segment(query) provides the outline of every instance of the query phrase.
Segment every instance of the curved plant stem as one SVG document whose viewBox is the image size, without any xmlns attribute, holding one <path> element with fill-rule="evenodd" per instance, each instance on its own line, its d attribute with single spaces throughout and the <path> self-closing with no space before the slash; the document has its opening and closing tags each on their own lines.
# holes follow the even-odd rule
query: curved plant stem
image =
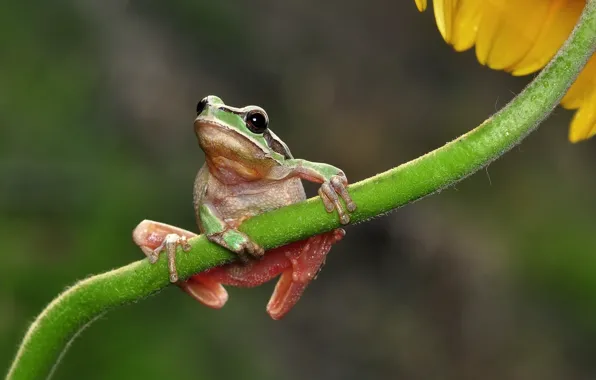
<svg viewBox="0 0 596 380">
<path fill-rule="evenodd" d="M 596 0 L 589 0 L 573 34 L 549 64 L 526 89 L 501 110 L 475 129 L 440 148 L 412 161 L 350 186 L 350 192 L 359 209 L 352 215 L 352 222 L 361 222 L 443 189 L 475 172 L 500 156 L 517 144 L 545 118 L 558 103 L 596 48 Z M 49 377 L 64 352 L 75 336 L 94 320 L 110 309 L 148 297 L 169 285 L 167 266 L 163 258 L 155 265 L 149 265 L 146 260 L 138 261 L 121 268 L 83 280 L 64 292 L 48 305 L 31 326 L 25 336 L 8 375 L 10 380 L 39 379 Z M 240 228 L 266 249 L 301 239 L 339 227 L 337 216 L 326 213 L 319 197 L 258 216 L 245 222 Z M 179 252 L 177 256 L 178 273 L 183 278 L 234 259 L 231 253 L 200 236 L 191 240 L 192 250 L 188 253 Z"/>
</svg>

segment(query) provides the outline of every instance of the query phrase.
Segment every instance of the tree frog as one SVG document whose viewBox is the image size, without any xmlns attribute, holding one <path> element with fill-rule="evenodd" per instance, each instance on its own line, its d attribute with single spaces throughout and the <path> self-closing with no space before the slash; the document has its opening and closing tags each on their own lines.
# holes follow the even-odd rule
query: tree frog
<svg viewBox="0 0 596 380">
<path fill-rule="evenodd" d="M 212 308 L 221 308 L 229 298 L 223 285 L 246 287 L 258 286 L 281 274 L 266 310 L 273 319 L 280 319 L 294 306 L 311 280 L 318 274 L 332 245 L 344 236 L 344 229 L 338 229 L 264 252 L 263 248 L 237 229 L 241 223 L 252 216 L 306 199 L 301 179 L 323 184 L 318 191 L 327 212 L 337 211 L 341 224 L 349 224 L 349 213 L 357 209 L 347 190 L 348 179 L 341 170 L 331 165 L 294 159 L 286 144 L 268 128 L 269 120 L 265 111 L 256 105 L 239 108 L 228 106 L 217 96 L 208 96 L 198 103 L 194 129 L 200 146 L 205 154 L 205 163 L 198 172 L 194 184 L 194 208 L 199 230 L 210 240 L 236 253 L 240 260 L 195 275 L 184 281 L 179 282 L 175 264 L 175 253 L 178 246 L 185 250 L 191 249 L 187 240 L 196 234 L 169 225 L 147 220 L 140 223 L 133 232 L 133 239 L 146 255 L 151 263 L 155 263 L 163 250 L 167 255 L 171 281 L 176 283 L 193 298 Z"/>
</svg>

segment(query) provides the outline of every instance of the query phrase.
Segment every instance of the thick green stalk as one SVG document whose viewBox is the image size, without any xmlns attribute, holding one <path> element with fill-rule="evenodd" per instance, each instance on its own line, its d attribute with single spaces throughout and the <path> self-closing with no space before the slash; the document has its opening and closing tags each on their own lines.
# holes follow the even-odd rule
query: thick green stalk
<svg viewBox="0 0 596 380">
<path fill-rule="evenodd" d="M 557 55 L 533 82 L 504 108 L 477 128 L 440 148 L 412 161 L 351 186 L 350 192 L 359 209 L 352 215 L 352 222 L 361 222 L 443 189 L 484 167 L 517 144 L 545 118 L 558 103 L 596 48 L 596 0 L 589 0 L 573 34 Z M 145 298 L 169 285 L 167 266 L 163 258 L 154 266 L 143 259 L 121 268 L 83 280 L 69 289 L 52 301 L 31 326 L 22 343 L 8 375 L 10 380 L 39 379 L 49 377 L 64 352 L 75 336 L 100 315 L 113 308 Z M 267 249 L 339 227 L 337 216 L 326 213 L 319 198 L 314 198 L 307 201 L 252 218 L 244 223 L 241 229 Z M 200 237 L 191 240 L 192 250 L 187 253 L 179 252 L 177 256 L 178 273 L 183 278 L 233 259 L 232 254 Z"/>
</svg>

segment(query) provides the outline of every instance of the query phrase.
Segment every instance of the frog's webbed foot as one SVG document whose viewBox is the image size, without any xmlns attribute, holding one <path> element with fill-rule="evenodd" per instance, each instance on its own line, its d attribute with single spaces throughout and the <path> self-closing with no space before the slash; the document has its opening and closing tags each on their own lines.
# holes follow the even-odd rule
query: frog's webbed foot
<svg viewBox="0 0 596 380">
<path fill-rule="evenodd" d="M 348 224 L 350 220 L 348 212 L 352 212 L 356 210 L 356 205 L 351 198 L 347 190 L 348 180 L 344 173 L 340 171 L 338 174 L 332 176 L 321 185 L 318 192 L 323 202 L 327 212 L 332 212 L 337 209 L 341 224 Z M 344 201 L 346 206 L 345 209 L 339 198 L 341 197 Z"/>
<path fill-rule="evenodd" d="M 170 276 L 170 280 L 173 284 L 178 281 L 178 277 L 175 260 L 176 250 L 179 245 L 185 251 L 189 251 L 191 247 L 187 239 L 197 235 L 193 233 L 173 226 L 148 220 L 144 220 L 137 226 L 133 232 L 133 240 L 141 249 L 148 259 L 151 264 L 156 263 L 161 252 L 166 252 L 168 260 L 168 265 Z"/>
<path fill-rule="evenodd" d="M 213 275 L 221 271 L 221 268 L 215 268 L 191 277 L 186 281 L 178 285 L 188 294 L 195 299 L 207 306 L 216 309 L 222 308 L 228 300 L 228 294 L 217 277 Z"/>
<path fill-rule="evenodd" d="M 258 259 L 262 258 L 265 252 L 263 248 L 252 240 L 245 234 L 235 229 L 228 227 L 222 231 L 207 235 L 207 239 L 230 250 L 236 253 L 241 261 L 244 263 L 248 263 L 252 257 Z"/>
<path fill-rule="evenodd" d="M 293 245 L 288 245 L 287 247 L 295 247 L 293 250 L 286 249 L 285 254 L 291 264 L 288 268 L 284 270 L 280 277 L 269 302 L 266 309 L 269 315 L 276 320 L 281 319 L 295 305 L 310 282 L 315 279 L 320 272 L 325 262 L 326 256 L 333 244 L 342 239 L 345 234 L 344 230 L 340 228 L 324 234 L 314 236 L 306 240 Z"/>
</svg>

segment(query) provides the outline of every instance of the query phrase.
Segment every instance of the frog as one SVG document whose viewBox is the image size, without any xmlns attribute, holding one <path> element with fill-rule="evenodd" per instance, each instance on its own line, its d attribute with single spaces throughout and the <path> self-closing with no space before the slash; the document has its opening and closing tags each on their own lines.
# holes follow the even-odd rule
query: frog
<svg viewBox="0 0 596 380">
<path fill-rule="evenodd" d="M 188 240 L 198 235 L 180 228 L 151 220 L 144 220 L 133 230 L 133 239 L 151 263 L 156 263 L 162 253 L 167 256 L 170 280 L 196 300 L 209 307 L 218 309 L 224 306 L 229 298 L 224 285 L 243 287 L 257 286 L 280 276 L 266 308 L 267 313 L 275 320 L 281 319 L 294 307 L 311 281 L 317 277 L 332 246 L 344 237 L 346 231 L 340 228 L 266 251 L 238 228 L 246 220 L 255 215 L 306 200 L 302 180 L 321 184 L 318 193 L 327 212 L 337 212 L 340 224 L 345 225 L 350 222 L 350 214 L 357 208 L 348 191 L 348 181 L 344 172 L 332 165 L 293 158 L 288 146 L 269 128 L 269 117 L 263 108 L 254 105 L 238 108 L 226 105 L 220 97 L 209 95 L 197 103 L 194 129 L 198 142 L 205 155 L 205 162 L 199 170 L 193 186 L 193 203 L 198 229 L 209 240 L 235 253 L 239 260 L 203 271 L 180 282 L 176 268 L 175 257 L 178 247 L 187 252 L 190 248 Z"/>
</svg>

